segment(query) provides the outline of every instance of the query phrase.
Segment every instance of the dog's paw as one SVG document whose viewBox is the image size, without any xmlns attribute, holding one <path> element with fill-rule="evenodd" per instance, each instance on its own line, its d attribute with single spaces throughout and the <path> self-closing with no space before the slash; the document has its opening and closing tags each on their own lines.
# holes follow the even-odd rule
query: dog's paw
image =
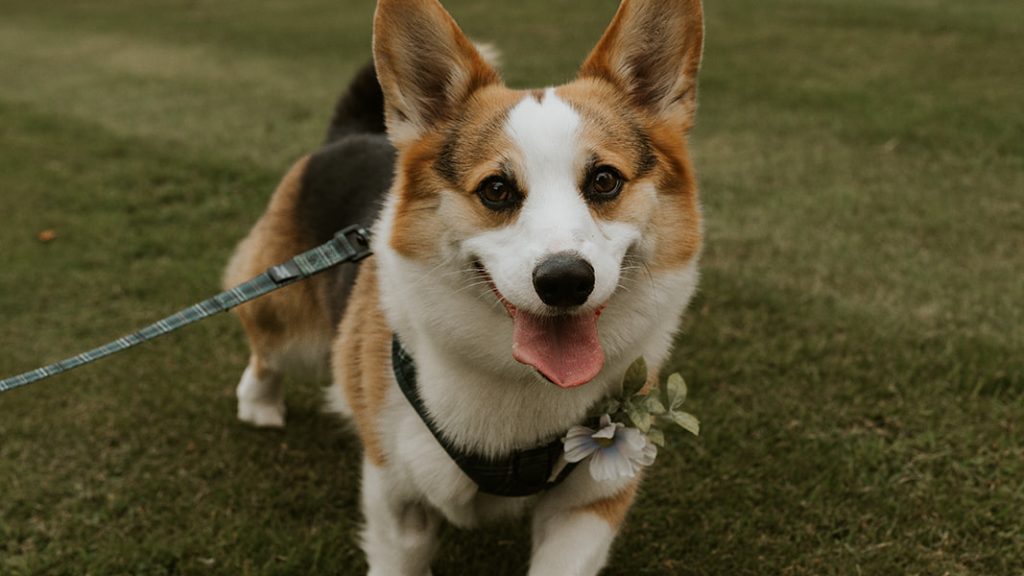
<svg viewBox="0 0 1024 576">
<path fill-rule="evenodd" d="M 238 402 L 238 419 L 243 422 L 261 428 L 283 428 L 285 424 L 285 415 L 286 411 L 284 402 L 270 402 L 240 398 Z"/>
</svg>

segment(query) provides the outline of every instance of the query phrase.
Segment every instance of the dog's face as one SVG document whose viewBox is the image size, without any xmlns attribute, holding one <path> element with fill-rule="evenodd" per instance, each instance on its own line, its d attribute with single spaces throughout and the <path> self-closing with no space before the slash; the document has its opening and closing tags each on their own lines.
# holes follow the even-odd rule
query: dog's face
<svg viewBox="0 0 1024 576">
<path fill-rule="evenodd" d="M 625 0 L 608 31 L 585 63 L 577 80 L 562 87 L 529 92 L 510 90 L 435 0 L 380 0 L 376 19 L 374 48 L 378 74 L 385 93 L 389 134 L 399 150 L 394 211 L 388 245 L 403 257 L 430 267 L 441 281 L 466 288 L 465 298 L 479 298 L 482 290 L 498 303 L 493 312 L 512 318 L 514 359 L 533 367 L 553 383 L 566 388 L 586 384 L 600 372 L 606 358 L 598 335 L 599 316 L 615 300 L 620 300 L 629 276 L 666 274 L 689 266 L 700 251 L 701 227 L 696 185 L 685 142 L 696 106 L 696 80 L 702 48 L 702 21 L 699 1 Z"/>
</svg>

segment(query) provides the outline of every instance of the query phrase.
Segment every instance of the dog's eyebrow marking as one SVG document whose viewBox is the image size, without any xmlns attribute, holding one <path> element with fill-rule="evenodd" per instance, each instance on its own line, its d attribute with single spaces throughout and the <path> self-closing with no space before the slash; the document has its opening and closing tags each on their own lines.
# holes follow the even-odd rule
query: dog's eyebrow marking
<svg viewBox="0 0 1024 576">
<path fill-rule="evenodd" d="M 464 183 L 464 174 L 475 164 L 483 160 L 493 148 L 495 141 L 502 131 L 508 120 L 510 109 L 502 109 L 488 116 L 481 122 L 478 129 L 472 129 L 476 119 L 463 118 L 456 122 L 447 132 L 434 165 L 435 171 L 442 176 L 451 187 L 460 188 Z"/>
<path fill-rule="evenodd" d="M 435 169 L 445 180 L 450 186 L 457 186 L 459 173 L 455 158 L 456 152 L 457 137 L 458 129 L 452 129 L 443 144 L 437 159 L 434 164 Z"/>
<path fill-rule="evenodd" d="M 654 151 L 654 147 L 648 134 L 639 121 L 630 114 L 621 114 L 616 110 L 590 102 L 573 99 L 569 104 L 589 124 L 596 128 L 600 133 L 610 135 L 617 140 L 616 146 L 629 150 L 633 155 L 634 166 L 636 173 L 632 176 L 639 179 L 648 176 L 657 165 L 658 161 Z"/>
<path fill-rule="evenodd" d="M 657 166 L 657 158 L 654 152 L 650 138 L 644 130 L 638 125 L 634 124 L 633 129 L 636 140 L 634 144 L 635 149 L 639 156 L 638 171 L 636 176 L 638 179 L 646 176 Z"/>
</svg>

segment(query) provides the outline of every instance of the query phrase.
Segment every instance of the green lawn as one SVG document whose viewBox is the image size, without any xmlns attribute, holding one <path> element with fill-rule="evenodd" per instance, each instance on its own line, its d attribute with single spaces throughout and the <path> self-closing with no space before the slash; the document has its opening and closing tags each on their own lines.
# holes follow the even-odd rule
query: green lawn
<svg viewBox="0 0 1024 576">
<path fill-rule="evenodd" d="M 699 440 L 677 434 L 652 471 L 606 572 L 610 575 L 1024 575 L 1024 114 L 1024 5 L 1018 0 L 707 0 L 707 46 L 699 126 L 692 138 L 709 225 L 702 289 L 691 309 L 673 364 L 691 383 L 690 407 L 704 422 Z M 222 265 L 290 162 L 320 142 L 335 96 L 369 53 L 371 0 L 0 0 L 0 375 L 6 376 L 104 342 L 216 291 Z M 104 363 L 0 397 L 0 574 L 358 574 L 366 569 L 358 547 L 358 447 L 334 418 L 321 414 L 317 385 L 299 381 L 290 387 L 288 430 L 262 433 L 235 422 L 233 389 L 248 354 L 237 322 L 224 316 Z M 517 87 L 568 80 L 616 7 L 614 0 L 449 0 L 448 6 L 473 37 L 494 40 L 506 53 L 506 77 Z M 529 549 L 525 524 L 471 533 L 447 531 L 435 571 L 439 576 L 524 574 Z M 44 244 L 35 235 L 51 228 L 59 237 Z"/>
</svg>

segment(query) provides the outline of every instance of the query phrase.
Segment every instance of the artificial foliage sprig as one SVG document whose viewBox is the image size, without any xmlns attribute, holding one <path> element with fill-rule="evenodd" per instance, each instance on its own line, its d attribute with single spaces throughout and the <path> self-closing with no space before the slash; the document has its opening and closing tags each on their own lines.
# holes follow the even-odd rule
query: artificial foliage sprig
<svg viewBox="0 0 1024 576">
<path fill-rule="evenodd" d="M 645 360 L 641 356 L 631 365 L 624 376 L 618 394 L 599 402 L 591 412 L 592 418 L 600 419 L 598 429 L 581 426 L 572 427 L 565 439 L 565 459 L 570 462 L 579 462 L 589 457 L 591 477 L 601 481 L 634 476 L 639 469 L 654 462 L 658 447 L 665 447 L 664 426 L 676 425 L 695 435 L 699 435 L 700 423 L 696 417 L 681 409 L 687 397 L 687 386 L 681 375 L 675 372 L 658 386 L 646 389 L 648 372 Z"/>
<path fill-rule="evenodd" d="M 674 373 L 658 386 L 644 391 L 648 375 L 646 362 L 643 357 L 634 361 L 627 371 L 623 379 L 619 395 L 607 399 L 597 405 L 591 415 L 597 417 L 606 414 L 610 415 L 613 422 L 619 422 L 637 428 L 658 446 L 664 446 L 664 434 L 660 426 L 675 424 L 696 436 L 700 434 L 700 422 L 695 416 L 681 409 L 687 398 L 688 390 L 684 378 L 678 373 Z"/>
</svg>

